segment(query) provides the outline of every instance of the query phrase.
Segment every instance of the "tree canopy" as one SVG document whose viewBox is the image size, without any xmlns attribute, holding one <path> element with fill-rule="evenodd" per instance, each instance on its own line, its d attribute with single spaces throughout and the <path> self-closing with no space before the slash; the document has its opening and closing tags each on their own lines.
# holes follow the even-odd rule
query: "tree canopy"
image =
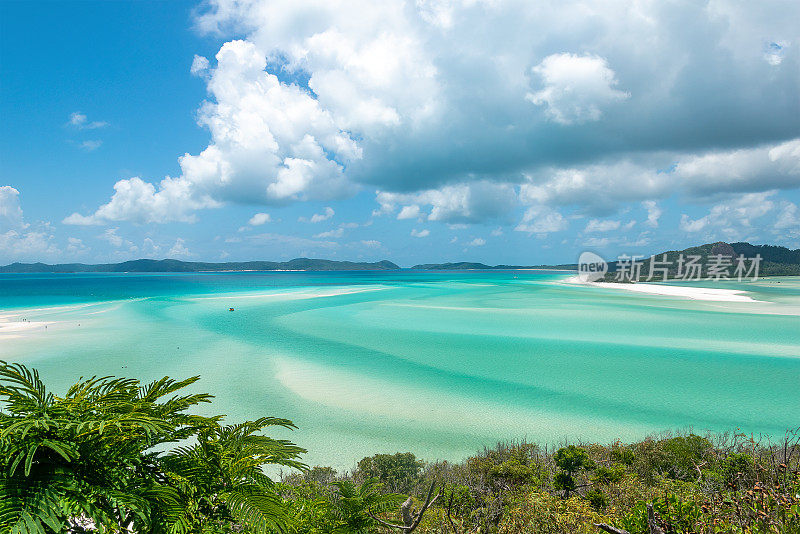
<svg viewBox="0 0 800 534">
<path fill-rule="evenodd" d="M 48 391 L 37 372 L 19 364 L 0 362 L 0 398 L 6 406 L 0 414 L 0 531 L 24 534 L 44 534 L 52 532 L 118 531 L 187 533 L 214 531 L 231 522 L 247 523 L 252 532 L 271 532 L 284 526 L 286 511 L 263 467 L 270 465 L 305 468 L 299 459 L 304 450 L 288 441 L 273 439 L 258 433 L 269 427 L 295 428 L 290 420 L 266 417 L 236 425 L 222 426 L 221 416 L 207 417 L 190 414 L 187 410 L 212 399 L 208 393 L 188 394 L 182 391 L 199 379 L 174 380 L 167 377 L 143 385 L 136 379 L 105 377 L 82 379 L 61 396 Z"/>
</svg>

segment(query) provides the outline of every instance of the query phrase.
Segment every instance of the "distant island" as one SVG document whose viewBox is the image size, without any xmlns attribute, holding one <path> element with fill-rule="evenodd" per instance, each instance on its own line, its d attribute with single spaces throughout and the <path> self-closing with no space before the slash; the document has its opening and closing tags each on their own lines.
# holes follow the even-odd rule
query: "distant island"
<svg viewBox="0 0 800 534">
<path fill-rule="evenodd" d="M 13 263 L 0 268 L 0 273 L 104 273 L 139 272 L 214 272 L 237 271 L 377 271 L 401 269 L 398 265 L 386 260 L 371 263 L 363 262 L 338 261 L 321 259 L 297 258 L 283 262 L 259 261 L 212 263 L 206 262 L 188 262 L 171 259 L 158 260 L 142 259 L 110 264 L 102 264 L 90 265 L 77 263 L 48 265 L 43 263 Z"/>
<path fill-rule="evenodd" d="M 189 262 L 171 259 L 156 260 L 152 259 L 143 259 L 107 264 L 90 264 L 72 263 L 68 264 L 16 263 L 0 267 L 0 273 L 97 273 L 146 272 L 215 272 L 238 271 L 377 271 L 400 270 L 400 266 L 388 260 L 373 262 L 356 262 L 321 259 L 298 258 L 283 262 L 263 261 L 225 262 L 218 263 L 206 262 Z M 646 281 L 651 260 L 662 261 L 666 254 L 666 262 L 670 265 L 667 278 L 678 278 L 678 257 L 697 256 L 703 265 L 708 265 L 712 256 L 722 255 L 731 259 L 734 264 L 737 256 L 742 255 L 748 259 L 760 256 L 759 276 L 800 276 L 800 249 L 792 250 L 782 246 L 764 245 L 754 245 L 744 242 L 732 243 L 716 242 L 676 251 L 668 251 L 636 258 L 642 265 L 640 281 Z M 578 263 L 527 265 L 490 265 L 476 262 L 423 263 L 415 265 L 410 269 L 437 271 L 472 270 L 578 270 Z M 619 261 L 609 261 L 605 281 L 616 281 L 621 265 Z"/>
</svg>

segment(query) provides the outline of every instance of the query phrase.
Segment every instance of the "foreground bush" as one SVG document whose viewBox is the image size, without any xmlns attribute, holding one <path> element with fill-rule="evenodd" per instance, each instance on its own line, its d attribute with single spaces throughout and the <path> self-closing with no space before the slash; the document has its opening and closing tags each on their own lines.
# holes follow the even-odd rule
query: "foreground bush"
<svg viewBox="0 0 800 534">
<path fill-rule="evenodd" d="M 423 463 L 411 453 L 379 454 L 361 460 L 351 472 L 339 473 L 328 467 L 307 468 L 299 459 L 305 451 L 293 443 L 262 435 L 269 427 L 295 428 L 289 420 L 267 417 L 226 427 L 218 417 L 193 416 L 189 410 L 212 399 L 208 394 L 182 394 L 198 377 L 180 381 L 164 378 L 143 386 L 136 380 L 106 377 L 82 380 L 60 397 L 47 390 L 36 372 L 19 365 L 0 363 L 0 532 L 48 534 L 61 532 L 228 533 L 354 534 L 371 532 L 489 534 L 626 532 L 630 534 L 751 533 L 800 534 L 800 447 L 797 432 L 787 434 L 783 444 L 762 443 L 741 434 L 700 436 L 690 433 L 652 437 L 633 444 L 571 444 L 553 450 L 530 443 L 502 443 L 459 463 Z M 272 481 L 262 470 L 269 465 L 290 469 L 280 481 Z"/>
<path fill-rule="evenodd" d="M 274 484 L 261 470 L 267 464 L 304 468 L 297 458 L 305 451 L 287 441 L 275 440 L 255 434 L 268 426 L 294 427 L 287 419 L 265 418 L 235 426 L 220 426 L 218 417 L 202 417 L 186 413 L 188 409 L 211 400 L 210 394 L 177 394 L 182 389 L 196 381 L 197 377 L 179 381 L 164 378 L 143 386 L 135 379 L 92 378 L 73 385 L 62 398 L 48 391 L 36 373 L 22 366 L 0 362 L 0 396 L 6 405 L 0 416 L 0 531 L 37 534 L 52 532 L 212 532 L 228 530 L 234 524 L 246 524 L 255 531 L 266 532 L 286 528 L 286 506 L 274 491 Z M 189 439 L 196 444 L 167 450 L 167 445 Z"/>
</svg>

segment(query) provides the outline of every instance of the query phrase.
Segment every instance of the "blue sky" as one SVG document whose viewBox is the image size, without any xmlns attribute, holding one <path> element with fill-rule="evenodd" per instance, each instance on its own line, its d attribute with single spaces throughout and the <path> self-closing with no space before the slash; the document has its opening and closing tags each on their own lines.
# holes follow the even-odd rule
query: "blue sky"
<svg viewBox="0 0 800 534">
<path fill-rule="evenodd" d="M 800 34 L 797 2 L 766 2 L 752 8 L 739 2 L 712 1 L 704 4 L 569 2 L 336 2 L 215 0 L 211 2 L 2 2 L 0 10 L 0 261 L 101 262 L 146 257 L 203 260 L 287 259 L 300 256 L 358 260 L 390 259 L 400 264 L 462 260 L 523 264 L 571 262 L 585 249 L 606 255 L 644 254 L 718 240 L 800 245 Z"/>
</svg>

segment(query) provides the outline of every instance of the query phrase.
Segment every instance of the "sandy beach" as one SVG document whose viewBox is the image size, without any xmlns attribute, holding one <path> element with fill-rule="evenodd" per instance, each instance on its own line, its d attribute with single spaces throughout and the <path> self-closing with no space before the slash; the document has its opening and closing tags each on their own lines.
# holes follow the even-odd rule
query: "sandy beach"
<svg viewBox="0 0 800 534">
<path fill-rule="evenodd" d="M 30 321 L 24 320 L 18 315 L 0 315 L 0 339 L 5 339 L 21 337 L 23 334 L 38 330 L 44 330 L 47 325 L 51 324 L 51 322 L 39 321 Z"/>
<path fill-rule="evenodd" d="M 18 338 L 35 332 L 45 330 L 47 326 L 62 322 L 63 313 L 96 306 L 94 303 L 85 303 L 81 304 L 62 305 L 6 310 L 0 309 L 0 339 Z M 100 304 L 105 308 L 85 315 L 91 315 L 105 312 L 117 308 L 120 304 L 115 301 L 109 301 Z M 37 316 L 55 316 L 59 321 L 29 320 L 30 315 Z"/>
<path fill-rule="evenodd" d="M 591 282 L 581 281 L 577 276 L 566 279 L 566 283 L 583 285 L 587 286 L 628 291 L 653 295 L 658 295 L 696 300 L 720 302 L 761 302 L 749 296 L 746 291 L 740 290 L 683 286 L 664 284 L 642 283 L 625 283 Z"/>
</svg>

